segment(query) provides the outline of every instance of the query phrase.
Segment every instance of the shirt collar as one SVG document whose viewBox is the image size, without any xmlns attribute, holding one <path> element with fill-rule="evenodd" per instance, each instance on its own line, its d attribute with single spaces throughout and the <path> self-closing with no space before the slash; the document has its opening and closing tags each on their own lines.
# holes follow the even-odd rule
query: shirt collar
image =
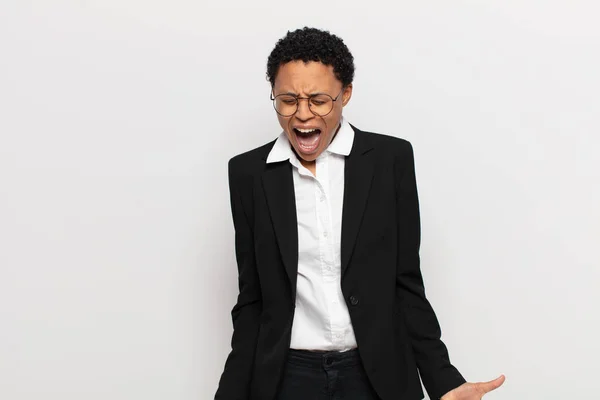
<svg viewBox="0 0 600 400">
<path fill-rule="evenodd" d="M 355 134 L 353 129 L 343 116 L 340 122 L 340 127 L 334 139 L 326 149 L 325 151 L 344 156 L 349 156 L 353 143 Z M 296 159 L 296 156 L 292 149 L 288 138 L 285 132 L 281 132 L 268 155 L 266 162 L 271 163 L 279 162 L 287 160 L 292 160 Z"/>
</svg>

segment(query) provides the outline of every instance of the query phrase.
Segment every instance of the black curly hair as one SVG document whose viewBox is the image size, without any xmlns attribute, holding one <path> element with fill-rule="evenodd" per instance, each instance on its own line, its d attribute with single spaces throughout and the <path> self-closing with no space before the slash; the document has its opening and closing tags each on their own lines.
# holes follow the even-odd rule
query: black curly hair
<svg viewBox="0 0 600 400">
<path fill-rule="evenodd" d="M 337 79 L 341 81 L 344 87 L 352 83 L 354 75 L 354 58 L 345 44 L 342 39 L 328 32 L 314 28 L 305 27 L 294 31 L 288 31 L 286 35 L 278 41 L 268 58 L 267 65 L 267 78 L 273 87 L 280 66 L 289 62 L 300 60 L 306 63 L 310 61 L 317 61 L 329 66 L 333 66 L 334 73 Z"/>
</svg>

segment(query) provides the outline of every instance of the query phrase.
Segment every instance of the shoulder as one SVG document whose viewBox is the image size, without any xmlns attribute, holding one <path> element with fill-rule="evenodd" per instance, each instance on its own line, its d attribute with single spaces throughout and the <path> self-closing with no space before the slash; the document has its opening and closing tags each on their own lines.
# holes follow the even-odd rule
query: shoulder
<svg viewBox="0 0 600 400">
<path fill-rule="evenodd" d="M 230 177 L 238 177 L 246 175 L 251 175 L 264 170 L 266 163 L 266 159 L 276 140 L 273 140 L 263 145 L 232 157 L 228 162 L 229 173 Z"/>
<path fill-rule="evenodd" d="M 355 132 L 355 140 L 362 141 L 367 145 L 377 150 L 378 153 L 383 156 L 390 156 L 395 158 L 400 157 L 412 157 L 413 153 L 413 148 L 411 143 L 405 139 L 394 135 L 365 131 L 352 126 Z"/>
</svg>

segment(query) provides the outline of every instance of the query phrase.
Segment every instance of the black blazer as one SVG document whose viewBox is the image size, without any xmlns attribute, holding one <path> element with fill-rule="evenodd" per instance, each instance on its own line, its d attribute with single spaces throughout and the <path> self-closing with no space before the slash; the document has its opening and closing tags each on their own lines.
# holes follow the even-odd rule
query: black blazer
<svg viewBox="0 0 600 400">
<path fill-rule="evenodd" d="M 382 400 L 414 400 L 423 398 L 419 372 L 431 399 L 436 399 L 466 381 L 450 362 L 446 347 L 440 339 L 441 331 L 435 314 L 425 295 L 419 260 L 420 232 L 419 209 L 412 146 L 408 141 L 390 136 L 360 131 L 354 127 L 355 135 L 353 147 L 345 162 L 345 185 L 343 201 L 341 242 L 342 291 L 346 300 L 363 365 L 374 388 Z M 239 278 L 239 296 L 232 312 L 234 331 L 229 355 L 215 396 L 215 400 L 275 400 L 289 348 L 295 304 L 298 252 L 298 241 L 295 199 L 291 164 L 287 161 L 265 164 L 274 141 L 233 158 L 229 161 L 229 180 Z"/>
</svg>

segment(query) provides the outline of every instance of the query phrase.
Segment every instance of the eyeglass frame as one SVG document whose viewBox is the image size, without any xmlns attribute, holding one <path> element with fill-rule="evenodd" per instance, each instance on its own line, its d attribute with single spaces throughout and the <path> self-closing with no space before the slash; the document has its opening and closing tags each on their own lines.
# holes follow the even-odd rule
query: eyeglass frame
<svg viewBox="0 0 600 400">
<path fill-rule="evenodd" d="M 316 93 L 311 95 L 307 97 L 302 97 L 290 94 L 291 93 L 282 93 L 276 96 L 273 96 L 273 87 L 270 95 L 270 99 L 277 114 L 283 117 L 290 117 L 294 115 L 298 112 L 298 108 L 301 100 L 308 100 L 308 107 L 312 114 L 316 116 L 323 117 L 327 116 L 333 111 L 334 107 L 334 102 L 338 99 L 345 89 L 347 87 L 342 87 L 342 88 L 338 95 L 334 98 L 330 95 L 326 93 Z M 276 98 L 284 95 L 291 96 L 296 99 L 296 109 L 293 114 L 285 115 L 280 113 L 275 106 L 275 102 Z M 315 97 L 321 95 L 325 95 L 332 99 L 332 105 L 331 110 L 327 113 L 322 115 L 320 114 L 316 114 L 311 108 L 311 104 L 310 100 Z"/>
</svg>

